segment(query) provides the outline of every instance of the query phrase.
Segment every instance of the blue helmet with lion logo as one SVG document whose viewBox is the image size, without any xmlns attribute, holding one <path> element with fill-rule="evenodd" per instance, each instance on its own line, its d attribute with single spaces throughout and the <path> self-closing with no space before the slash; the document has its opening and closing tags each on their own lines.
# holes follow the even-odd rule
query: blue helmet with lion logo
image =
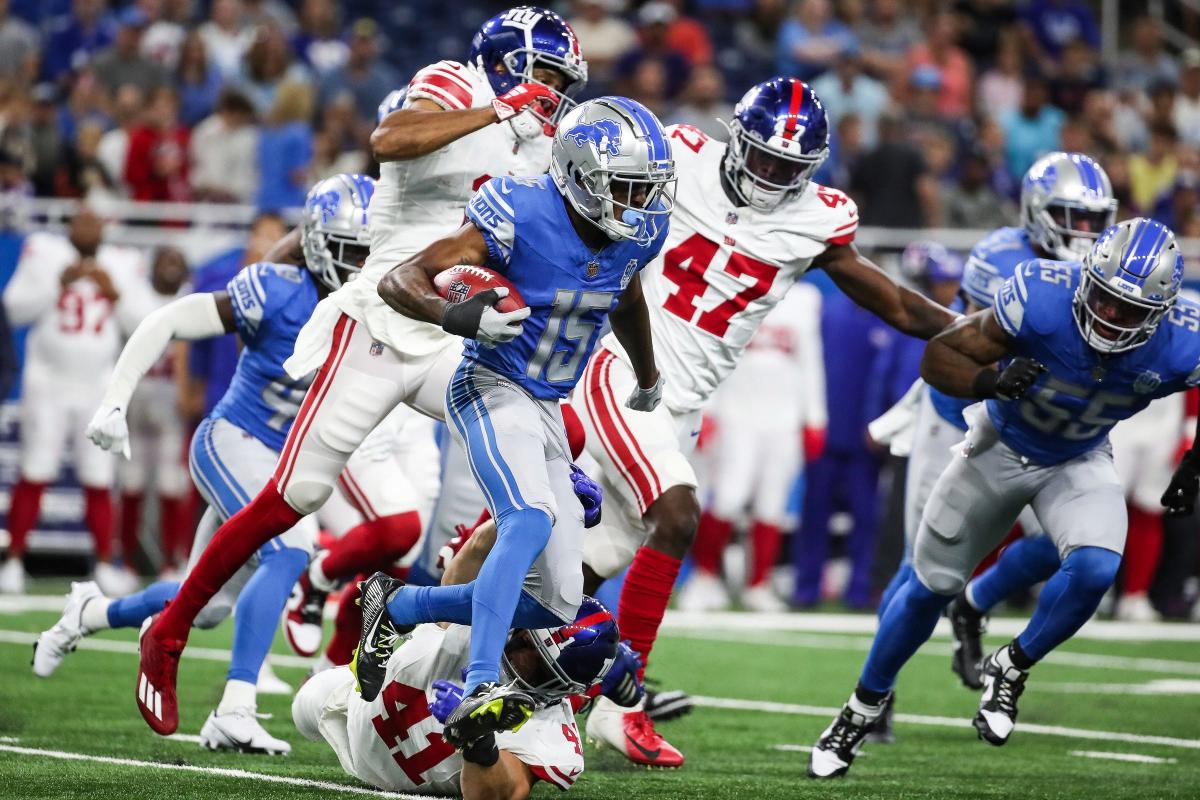
<svg viewBox="0 0 1200 800">
<path fill-rule="evenodd" d="M 339 271 L 356 272 L 360 270 L 368 252 L 370 241 L 367 224 L 367 208 L 373 195 L 375 183 L 371 177 L 357 174 L 343 173 L 325 179 L 314 185 L 307 195 L 302 214 L 302 248 L 307 268 L 321 283 L 332 291 L 342 286 L 343 278 Z"/>
</svg>

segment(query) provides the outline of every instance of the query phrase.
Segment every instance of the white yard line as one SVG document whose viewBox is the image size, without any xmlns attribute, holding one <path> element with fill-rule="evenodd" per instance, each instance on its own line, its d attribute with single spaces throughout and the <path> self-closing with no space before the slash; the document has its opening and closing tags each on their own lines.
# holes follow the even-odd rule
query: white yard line
<svg viewBox="0 0 1200 800">
<path fill-rule="evenodd" d="M 1098 751 L 1087 751 L 1073 750 L 1068 753 L 1073 756 L 1088 758 L 1147 764 L 1175 764 L 1179 762 L 1174 758 L 1164 758 L 1140 754 L 1126 753 L 1118 753 Z"/>
<path fill-rule="evenodd" d="M 0 753 L 9 752 L 22 755 L 73 761 L 84 761 L 121 766 L 189 772 L 222 777 L 237 778 L 304 788 L 311 788 L 340 793 L 407 800 L 420 800 L 418 795 L 389 792 L 351 785 L 261 773 L 243 770 L 146 761 L 63 751 L 5 745 L 0 745 Z"/>
<path fill-rule="evenodd" d="M 166 739 L 171 740 L 194 744 L 201 744 L 201 739 L 200 735 L 175 733 L 165 737 Z"/>
<path fill-rule="evenodd" d="M 93 638 L 85 638 L 78 644 L 78 649 L 128 654 L 138 654 L 137 642 L 121 641 Z M 314 660 L 293 655 L 271 653 L 270 662 L 273 667 L 281 667 L 310 669 Z M 232 654 L 228 650 L 200 647 L 189 647 L 186 651 L 189 658 L 227 662 Z M 33 633 L 5 630 L 0 630 L 0 643 L 32 645 L 39 636 Z"/>
</svg>

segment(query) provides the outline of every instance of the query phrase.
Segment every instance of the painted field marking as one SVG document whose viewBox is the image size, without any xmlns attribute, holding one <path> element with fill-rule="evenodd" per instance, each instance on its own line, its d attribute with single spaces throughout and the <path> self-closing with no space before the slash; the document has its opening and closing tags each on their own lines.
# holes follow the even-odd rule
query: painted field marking
<svg viewBox="0 0 1200 800">
<path fill-rule="evenodd" d="M 1165 758 L 1141 754 L 1073 750 L 1068 753 L 1073 756 L 1096 759 L 1111 760 L 1125 762 L 1151 764 L 1175 764 L 1179 762 L 1174 758 Z"/>
</svg>

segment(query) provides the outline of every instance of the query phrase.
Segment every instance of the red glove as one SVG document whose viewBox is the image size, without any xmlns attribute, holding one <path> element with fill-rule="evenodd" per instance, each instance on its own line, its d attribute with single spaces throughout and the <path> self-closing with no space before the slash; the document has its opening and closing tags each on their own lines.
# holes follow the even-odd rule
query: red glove
<svg viewBox="0 0 1200 800">
<path fill-rule="evenodd" d="M 485 508 L 478 520 L 472 525 L 459 524 L 455 526 L 456 536 L 451 539 L 439 551 L 436 567 L 444 571 L 449 564 L 465 545 L 476 529 L 491 518 L 489 510 Z"/>
<path fill-rule="evenodd" d="M 820 457 L 824 450 L 826 437 L 826 432 L 824 428 L 809 427 L 805 427 L 802 432 L 802 441 L 805 460 L 810 462 L 815 460 Z"/>
<path fill-rule="evenodd" d="M 559 102 L 559 98 L 545 85 L 533 82 L 518 85 L 499 97 L 493 99 L 492 104 L 498 117 L 499 123 L 505 121 L 524 111 L 528 107 L 536 103 L 538 107 L 539 116 L 547 120 L 551 117 Z"/>
</svg>

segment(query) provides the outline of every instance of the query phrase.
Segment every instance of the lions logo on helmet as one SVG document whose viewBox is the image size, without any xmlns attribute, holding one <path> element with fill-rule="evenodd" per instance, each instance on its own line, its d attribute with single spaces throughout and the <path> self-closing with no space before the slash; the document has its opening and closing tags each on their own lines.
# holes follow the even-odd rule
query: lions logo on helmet
<svg viewBox="0 0 1200 800">
<path fill-rule="evenodd" d="M 620 127 L 614 120 L 603 119 L 593 123 L 581 123 L 571 128 L 565 138 L 575 143 L 577 147 L 583 147 L 590 142 L 601 155 L 620 156 L 621 133 Z"/>
<path fill-rule="evenodd" d="M 370 241 L 367 226 L 367 208 L 373 195 L 375 183 L 370 177 L 356 174 L 339 174 L 326 179 L 313 186 L 306 199 L 302 215 L 302 248 L 307 268 L 329 290 L 337 290 L 343 283 L 343 272 L 356 272 L 360 270 L 368 252 Z"/>
</svg>

